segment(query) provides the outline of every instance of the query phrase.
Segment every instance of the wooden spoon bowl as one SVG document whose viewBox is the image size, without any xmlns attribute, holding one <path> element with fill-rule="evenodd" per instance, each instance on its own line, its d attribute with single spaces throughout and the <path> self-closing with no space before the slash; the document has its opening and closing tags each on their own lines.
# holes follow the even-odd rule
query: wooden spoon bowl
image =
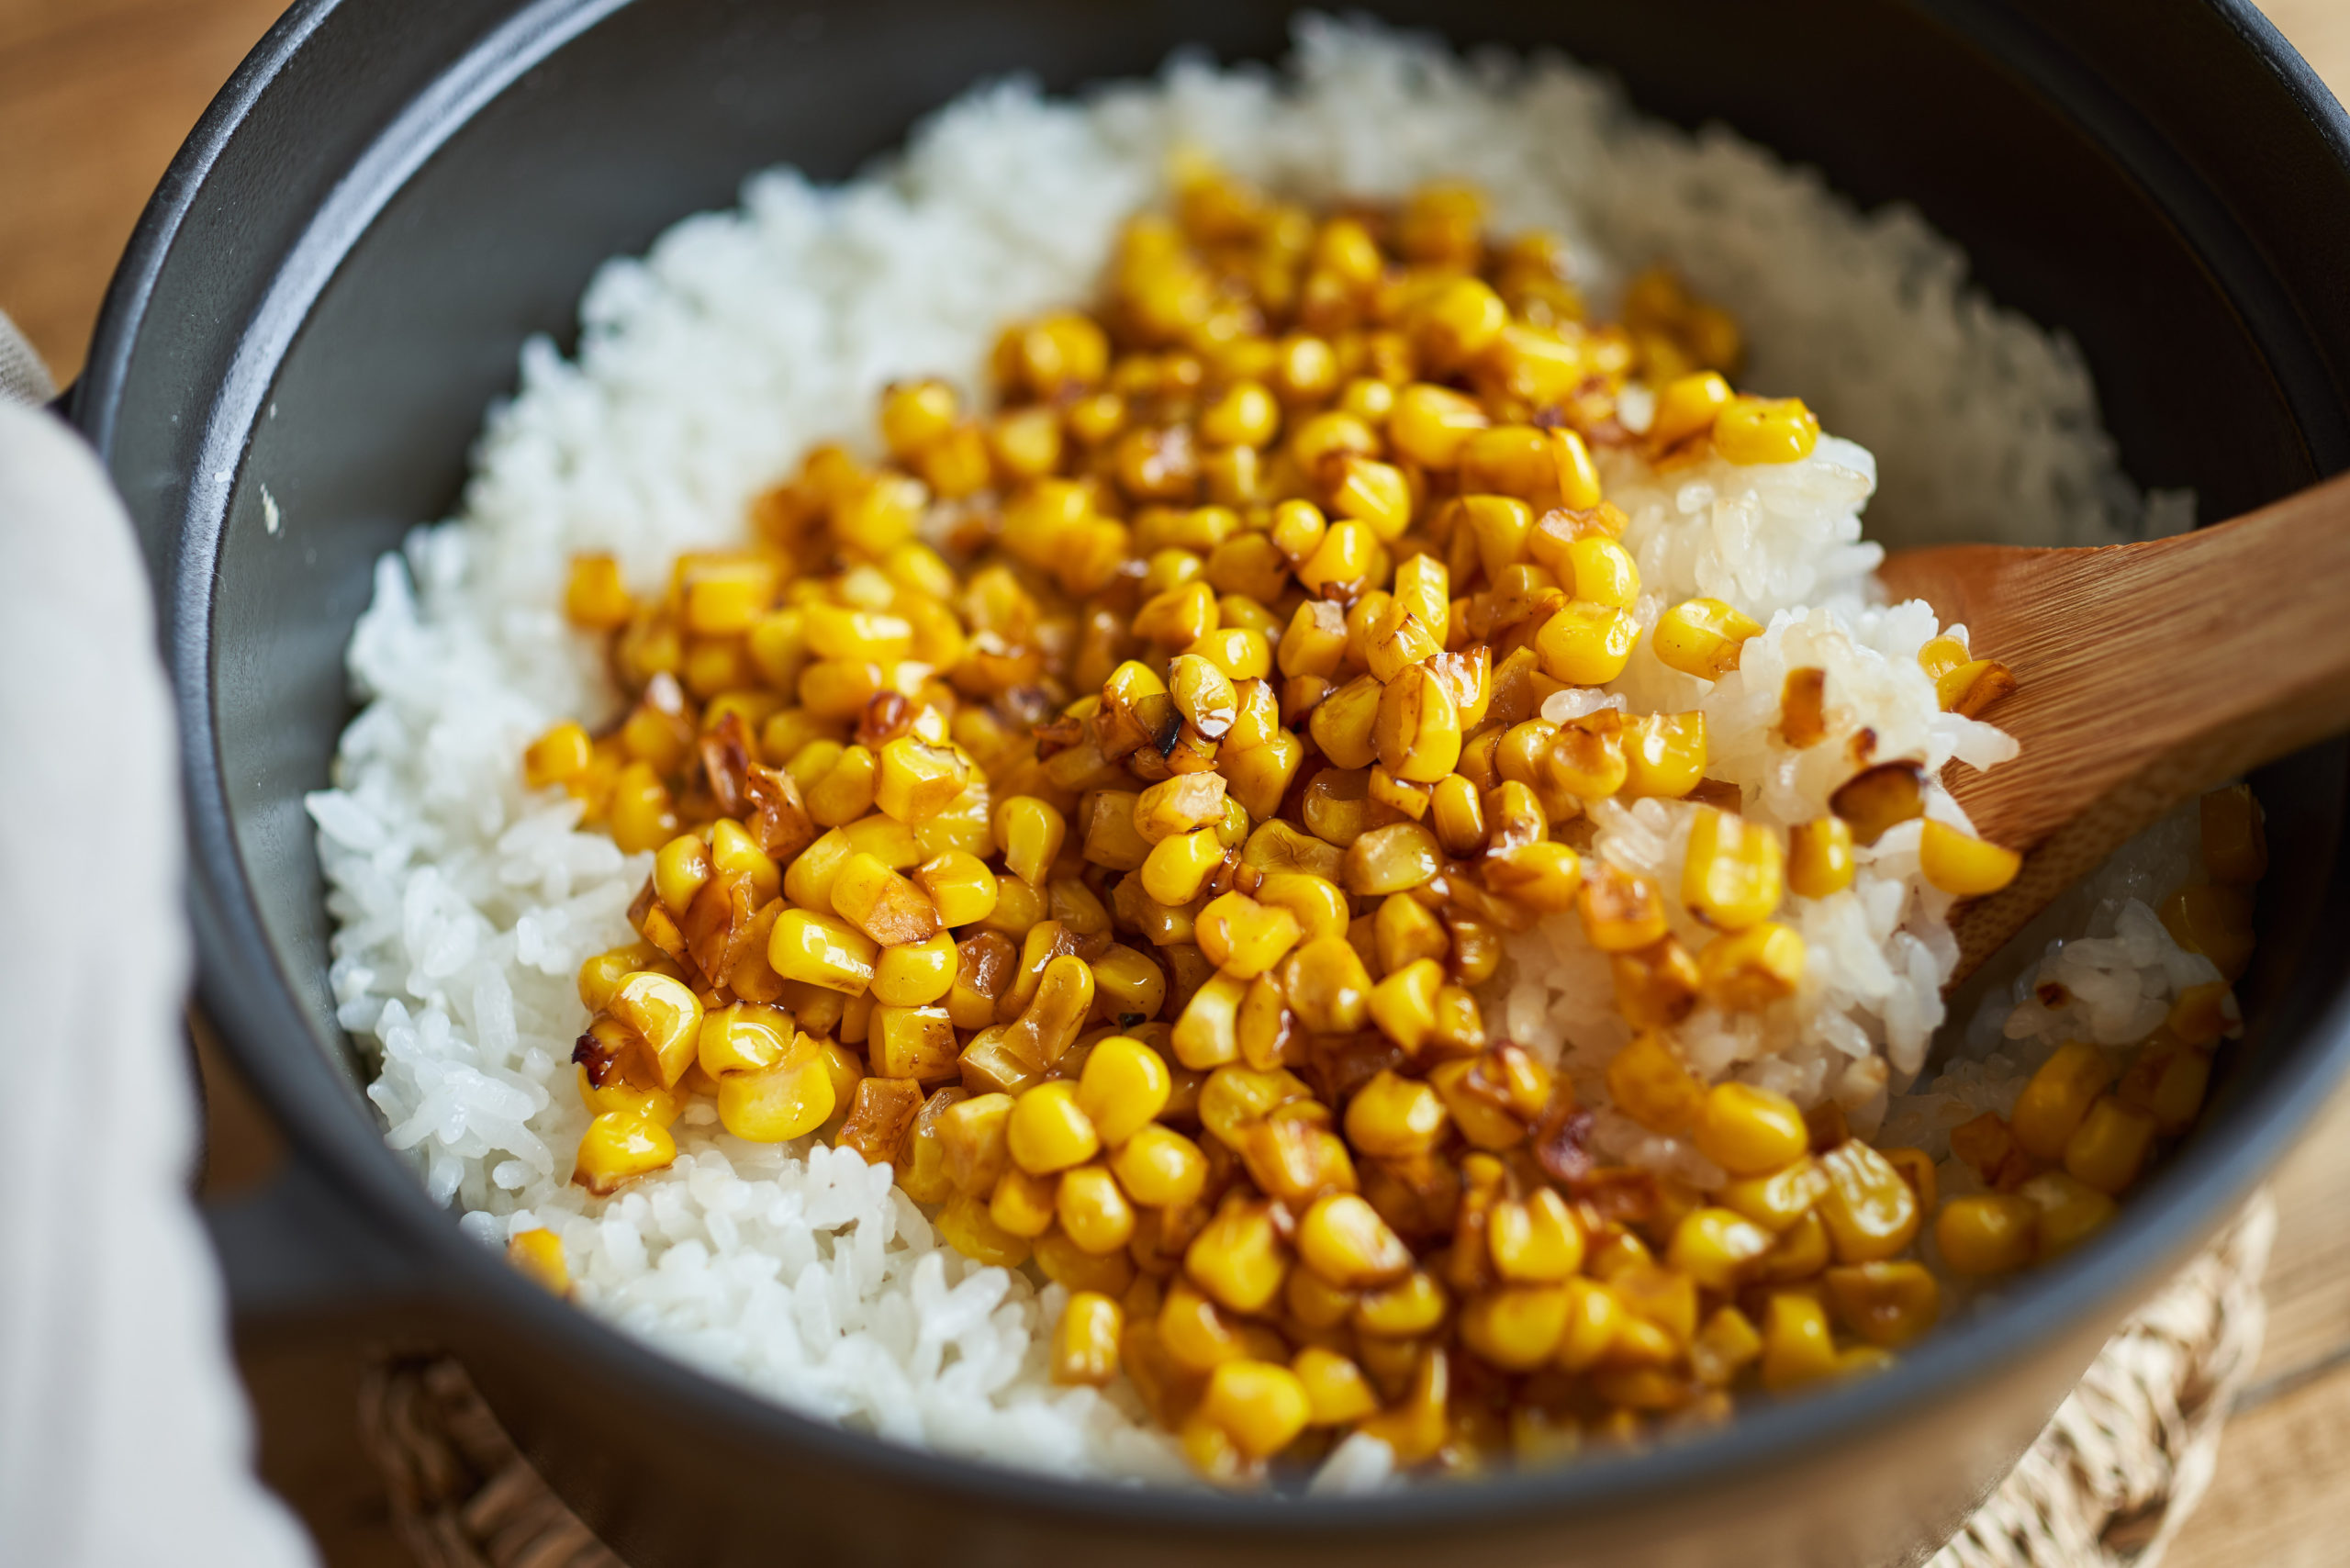
<svg viewBox="0 0 2350 1568">
<path fill-rule="evenodd" d="M 2020 742 L 2020 756 L 1986 773 L 1953 761 L 1943 780 L 1984 837 L 2024 853 L 2023 868 L 2007 888 L 1954 911 L 1963 979 L 2062 891 L 2184 800 L 2350 726 L 2350 475 L 2224 523 L 2173 537 L 2119 546 L 2056 549 L 1963 544 L 1895 554 L 1880 572 L 1892 599 L 1925 599 L 1946 625 L 1964 622 L 1975 655 L 2006 664 L 2019 687 L 1981 714 Z"/>
</svg>

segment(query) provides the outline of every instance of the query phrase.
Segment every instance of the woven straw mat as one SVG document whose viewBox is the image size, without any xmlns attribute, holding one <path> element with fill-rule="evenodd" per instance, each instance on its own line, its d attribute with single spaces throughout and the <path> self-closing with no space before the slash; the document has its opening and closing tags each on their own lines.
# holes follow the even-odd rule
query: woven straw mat
<svg viewBox="0 0 2350 1568">
<path fill-rule="evenodd" d="M 2226 1411 L 2257 1357 L 2266 1316 L 2259 1289 L 2277 1221 L 2266 1193 L 2161 1294 L 2124 1324 L 2005 1483 L 1925 1568 L 2153 1568 L 2210 1480 Z M 377 1365 L 362 1391 L 361 1431 L 386 1481 L 397 1529 L 422 1568 L 627 1568 L 554 1495 L 510 1442 L 454 1360 L 404 1358 Z"/>
</svg>

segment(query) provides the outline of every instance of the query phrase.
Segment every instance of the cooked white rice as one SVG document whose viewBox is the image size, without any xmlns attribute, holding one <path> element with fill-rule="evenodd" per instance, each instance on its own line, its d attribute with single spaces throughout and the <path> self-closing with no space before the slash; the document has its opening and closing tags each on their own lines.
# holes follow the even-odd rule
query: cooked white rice
<svg viewBox="0 0 2350 1568">
<path fill-rule="evenodd" d="M 747 1145 L 721 1133 L 706 1103 L 686 1111 L 676 1166 L 599 1202 L 566 1182 L 587 1114 L 570 1082 L 578 964 L 632 937 L 623 913 L 652 857 L 624 857 L 557 791 L 522 792 L 518 750 L 553 721 L 614 711 L 596 641 L 568 630 L 556 608 L 570 555 L 610 549 L 639 585 L 658 581 L 679 549 L 739 539 L 746 501 L 823 438 L 869 451 L 873 395 L 892 376 L 943 373 L 975 389 L 991 336 L 1006 318 L 1090 297 L 1120 220 L 1155 197 L 1168 151 L 1185 143 L 1299 197 L 1393 196 L 1432 176 L 1480 182 L 1503 229 L 1544 224 L 1571 237 L 1582 282 L 1601 299 L 1639 265 L 1663 259 L 1740 318 L 1758 388 L 1803 393 L 1842 436 L 1784 469 L 1703 465 L 1656 477 L 1626 455 L 1606 474 L 1645 579 L 1644 616 L 1689 593 L 1720 594 L 1771 620 L 1739 674 L 1708 689 L 1640 655 L 1615 690 L 1636 710 L 1705 708 L 1718 775 L 1744 786 L 1751 813 L 1784 824 L 1821 813 L 1846 731 L 1869 723 L 1884 755 L 1995 763 L 2010 748 L 1996 730 L 1941 713 L 1913 655 L 1937 627 L 1921 607 L 1870 608 L 1876 546 L 1860 542 L 1860 511 L 1874 491 L 1903 536 L 2103 542 L 2145 526 L 2072 346 L 1965 290 L 1962 256 L 1904 208 L 1861 216 L 1801 172 L 1719 129 L 1694 137 L 1631 115 L 1602 78 L 1557 60 L 1460 59 L 1368 26 L 1304 22 L 1288 76 L 1178 61 L 1158 80 L 1053 102 L 1019 82 L 975 90 L 919 129 L 903 156 L 847 186 L 820 190 L 789 169 L 753 176 L 739 209 L 685 219 L 641 259 L 608 263 L 586 295 L 579 355 L 527 345 L 519 395 L 492 413 L 460 514 L 385 558 L 349 655 L 364 711 L 343 736 L 334 788 L 309 797 L 339 929 L 331 979 L 342 1022 L 381 1061 L 371 1096 L 431 1190 L 485 1243 L 541 1225 L 560 1235 L 582 1305 L 708 1369 L 801 1408 L 912 1443 L 1073 1473 L 1176 1479 L 1183 1467 L 1126 1393 L 1055 1388 L 1040 1349 L 1061 1293 L 955 1255 L 883 1170 L 823 1147 Z M 1866 852 L 1853 890 L 1801 909 L 1811 963 L 1803 995 L 1761 1022 L 1700 1018 L 1684 1038 L 1701 1068 L 1840 1103 L 1870 1126 L 1925 1058 L 1954 948 L 1907 828 Z M 1895 1103 L 1940 1155 L 1955 1103 L 1998 1096 L 2068 1026 L 2119 1039 L 2192 969 L 2139 903 L 2099 908 L 2087 943 L 2057 955 L 2085 1020 L 1986 1011 L 1953 1090 Z M 1493 1006 L 1509 1035 L 1561 1052 L 1583 1090 L 1623 1035 L 1598 958 L 1564 921 L 1522 937 Z M 1686 834 L 1686 805 L 1603 806 L 1597 852 L 1629 868 L 1671 871 Z M 1832 743 L 1790 754 L 1769 739 L 1785 668 L 1829 668 Z M 1629 1159 L 1695 1171 L 1701 1157 L 1610 1118 L 1601 1143 Z M 1318 1484 L 1361 1488 L 1385 1478 L 1383 1448 L 1346 1445 Z"/>
</svg>

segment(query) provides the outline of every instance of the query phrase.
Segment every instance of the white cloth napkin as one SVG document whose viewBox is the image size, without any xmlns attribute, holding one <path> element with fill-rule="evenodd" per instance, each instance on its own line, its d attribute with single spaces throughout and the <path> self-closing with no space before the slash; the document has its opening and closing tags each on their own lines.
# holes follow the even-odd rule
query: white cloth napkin
<svg viewBox="0 0 2350 1568">
<path fill-rule="evenodd" d="M 6 1203 L 0 1203 L 0 1563 L 62 1568 L 274 1568 L 316 1562 L 299 1525 L 251 1474 L 251 1419 L 229 1362 L 222 1287 L 188 1192 L 196 1114 L 183 1014 L 189 975 L 176 747 L 149 592 L 129 520 L 92 454 L 59 419 L 26 403 L 45 394 L 47 375 L 0 316 L 0 1082 L 6 1082 Z"/>
</svg>

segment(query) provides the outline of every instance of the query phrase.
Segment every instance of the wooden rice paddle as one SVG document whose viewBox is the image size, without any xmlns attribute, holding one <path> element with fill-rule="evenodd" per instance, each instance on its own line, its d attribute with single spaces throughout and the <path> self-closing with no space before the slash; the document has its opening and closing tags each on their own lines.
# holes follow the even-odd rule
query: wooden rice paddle
<svg viewBox="0 0 2350 1568">
<path fill-rule="evenodd" d="M 2180 536 L 2113 547 L 2054 549 L 1964 544 L 1893 554 L 1880 574 L 1892 599 L 1925 599 L 1945 623 L 1964 622 L 1975 656 L 2004 662 L 2020 685 L 1980 715 L 2019 739 L 2021 756 L 1986 773 L 1953 761 L 1943 778 L 1985 838 L 2025 853 L 2021 872 L 2007 889 L 1960 906 L 1953 918 L 1963 953 L 1953 982 L 1971 972 L 2060 893 L 2129 838 L 2188 798 L 2350 726 L 2350 476 L 2343 476 L 2236 520 Z"/>
</svg>

